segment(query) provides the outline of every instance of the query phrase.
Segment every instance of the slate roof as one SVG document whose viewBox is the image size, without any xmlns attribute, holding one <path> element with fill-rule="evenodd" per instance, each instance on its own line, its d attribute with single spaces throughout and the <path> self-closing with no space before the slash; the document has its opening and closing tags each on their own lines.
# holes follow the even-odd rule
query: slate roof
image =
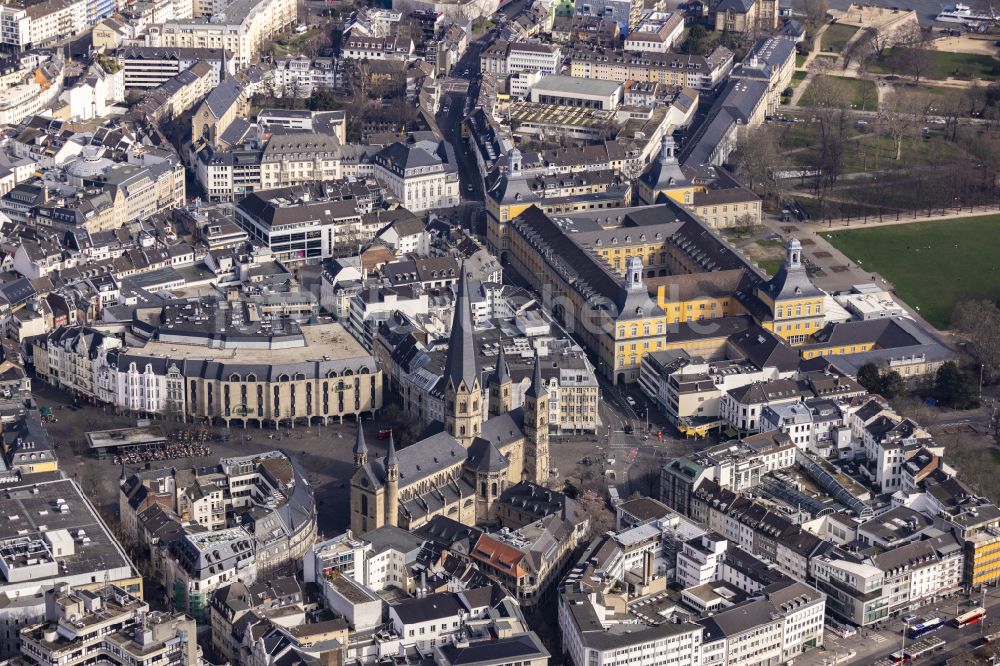
<svg viewBox="0 0 1000 666">
<path fill-rule="evenodd" d="M 208 107 L 209 111 L 217 118 L 222 118 L 225 114 L 239 99 L 243 92 L 243 88 L 236 79 L 227 76 L 219 85 L 214 88 L 205 99 L 205 103 Z"/>
<path fill-rule="evenodd" d="M 449 341 L 449 348 L 444 375 L 455 390 L 463 383 L 470 390 L 475 386 L 479 378 L 471 310 L 472 297 L 470 287 L 470 282 L 466 274 L 466 268 L 463 261 L 456 291 L 455 311 Z"/>
</svg>

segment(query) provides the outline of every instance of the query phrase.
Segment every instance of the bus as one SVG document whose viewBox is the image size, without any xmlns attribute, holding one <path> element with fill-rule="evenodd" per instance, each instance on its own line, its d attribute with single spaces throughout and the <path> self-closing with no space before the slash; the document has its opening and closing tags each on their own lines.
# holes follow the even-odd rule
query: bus
<svg viewBox="0 0 1000 666">
<path fill-rule="evenodd" d="M 931 617 L 908 627 L 908 638 L 915 639 L 939 629 L 944 625 L 943 620 L 938 617 Z"/>
<path fill-rule="evenodd" d="M 978 623 L 984 619 L 986 615 L 986 609 L 980 606 L 972 609 L 954 618 L 955 625 L 960 628 Z"/>
<path fill-rule="evenodd" d="M 893 653 L 889 656 L 889 659 L 892 664 L 909 664 L 911 661 L 909 657 L 902 651 L 898 651 Z"/>
</svg>

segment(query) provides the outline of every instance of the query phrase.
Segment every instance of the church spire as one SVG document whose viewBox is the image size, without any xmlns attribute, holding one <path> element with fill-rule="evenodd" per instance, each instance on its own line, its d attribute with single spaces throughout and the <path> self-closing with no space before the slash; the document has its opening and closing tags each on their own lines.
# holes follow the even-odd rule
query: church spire
<svg viewBox="0 0 1000 666">
<path fill-rule="evenodd" d="M 221 50 L 221 60 L 219 80 L 220 84 L 228 78 L 227 57 L 226 51 L 224 47 Z"/>
<path fill-rule="evenodd" d="M 390 433 L 388 453 L 385 462 L 385 469 L 386 487 L 385 496 L 386 500 L 385 507 L 385 524 L 397 527 L 398 517 L 399 485 L 398 486 L 399 474 L 399 462 L 397 456 L 392 433 Z"/>
<path fill-rule="evenodd" d="M 390 432 L 388 452 L 386 459 L 386 467 L 390 469 L 390 467 L 398 469 L 399 462 L 396 453 L 393 434 Z"/>
<path fill-rule="evenodd" d="M 496 367 L 491 377 L 492 382 L 496 385 L 503 385 L 511 380 L 509 370 L 509 366 L 506 360 L 503 344 L 502 334 L 499 341 L 499 350 L 496 363 Z"/>
<path fill-rule="evenodd" d="M 356 467 L 360 467 L 366 464 L 368 460 L 368 449 L 365 440 L 362 424 L 359 420 L 356 440 L 353 451 L 355 464 Z"/>
<path fill-rule="evenodd" d="M 460 274 L 456 292 L 456 300 L 445 370 L 445 375 L 453 390 L 457 390 L 463 381 L 470 391 L 479 378 L 473 334 L 473 328 L 471 308 L 471 289 L 464 260 L 460 267 Z"/>
<path fill-rule="evenodd" d="M 526 396 L 536 398 L 540 398 L 547 395 L 547 391 L 542 376 L 541 367 L 541 359 L 537 349 L 535 351 L 535 360 L 532 384 L 526 392 Z"/>
</svg>

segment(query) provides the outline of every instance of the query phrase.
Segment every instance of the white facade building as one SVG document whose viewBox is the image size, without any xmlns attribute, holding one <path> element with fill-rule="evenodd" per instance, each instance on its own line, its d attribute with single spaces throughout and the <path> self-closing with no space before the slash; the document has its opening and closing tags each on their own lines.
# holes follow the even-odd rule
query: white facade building
<svg viewBox="0 0 1000 666">
<path fill-rule="evenodd" d="M 458 172 L 448 147 L 442 142 L 422 140 L 412 144 L 395 143 L 385 148 L 374 156 L 375 176 L 397 199 L 403 207 L 414 212 L 456 206 L 460 201 Z"/>
</svg>

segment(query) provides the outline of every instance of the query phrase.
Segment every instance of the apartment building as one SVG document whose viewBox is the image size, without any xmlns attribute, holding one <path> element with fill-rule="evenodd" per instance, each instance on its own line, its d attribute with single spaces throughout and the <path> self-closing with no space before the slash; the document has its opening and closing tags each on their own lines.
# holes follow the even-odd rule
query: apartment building
<svg viewBox="0 0 1000 666">
<path fill-rule="evenodd" d="M 0 7 L 0 43 L 19 49 L 29 48 L 32 44 L 31 25 L 31 20 L 23 7 L 6 4 Z"/>
<path fill-rule="evenodd" d="M 711 617 L 698 621 L 704 628 L 702 664 L 754 664 L 787 663 L 808 650 L 821 646 L 823 642 L 825 607 L 825 596 L 814 588 L 799 582 L 777 583 L 763 590 L 763 598 L 720 611 Z"/>
<path fill-rule="evenodd" d="M 365 178 L 374 175 L 375 167 L 370 160 L 369 149 L 363 146 L 345 145 L 337 138 L 340 125 L 334 123 L 329 128 L 312 126 L 312 132 L 275 134 L 263 144 L 251 143 L 249 148 L 219 149 L 204 145 L 195 156 L 197 177 L 212 201 L 229 201 L 255 191 L 287 187 L 318 181 L 331 181 L 351 177 Z"/>
<path fill-rule="evenodd" d="M 80 591 L 96 591 L 109 583 L 139 597 L 142 593 L 142 579 L 121 547 L 74 480 L 56 479 L 28 484 L 17 482 L 4 484 L 4 498 L 7 509 L 7 518 L 0 544 L 0 597 L 6 605 L 0 635 L 0 657 L 10 657 L 20 653 L 24 638 L 19 634 L 23 628 L 47 621 L 45 593 L 59 583 Z M 45 511 L 44 524 L 39 521 L 39 511 Z"/>
<path fill-rule="evenodd" d="M 341 49 L 342 56 L 355 60 L 383 60 L 406 61 L 413 57 L 415 47 L 412 39 L 398 35 L 388 35 L 381 37 L 373 37 L 360 34 L 350 34 L 345 37 Z"/>
<path fill-rule="evenodd" d="M 160 666 L 184 666 L 199 663 L 201 650 L 198 646 L 195 621 L 182 613 L 152 612 L 142 598 L 114 585 L 101 587 L 92 591 L 73 589 L 66 583 L 60 583 L 45 592 L 46 613 L 43 623 L 27 628 L 21 632 L 21 662 L 33 666 L 45 666 L 56 663 L 74 666 L 91 663 L 99 655 L 100 662 L 111 666 L 153 665 Z"/>
<path fill-rule="evenodd" d="M 575 663 L 602 666 L 701 666 L 703 627 L 694 623 L 665 623 L 649 626 L 610 622 L 604 619 L 608 613 L 593 594 L 563 594 L 560 599 L 558 617 L 564 653 Z"/>
<path fill-rule="evenodd" d="M 60 58 L 56 57 L 38 66 L 24 69 L 13 79 L 8 77 L 0 85 L 0 124 L 9 125 L 16 125 L 45 108 L 59 96 L 63 88 L 65 63 Z"/>
<path fill-rule="evenodd" d="M 21 50 L 42 47 L 53 41 L 85 32 L 88 27 L 88 0 L 46 0 L 24 7 L 8 4 L 0 8 L 0 37 L 2 43 Z M 97 4 L 91 9 L 96 11 Z"/>
<path fill-rule="evenodd" d="M 686 55 L 668 52 L 636 53 L 590 48 L 576 48 L 567 53 L 571 60 L 569 74 L 574 77 L 591 78 L 624 82 L 630 80 L 641 82 L 653 82 L 671 86 L 683 86 L 698 90 L 711 90 L 723 82 L 733 68 L 734 60 L 733 53 L 723 47 L 717 47 L 707 56 Z"/>
<path fill-rule="evenodd" d="M 858 626 L 867 626 L 886 619 L 889 615 L 889 596 L 885 590 L 885 572 L 873 564 L 865 562 L 862 558 L 837 548 L 829 548 L 825 553 L 813 558 L 809 564 L 809 575 L 819 590 L 827 594 L 827 607 L 837 618 Z"/>
<path fill-rule="evenodd" d="M 524 73 L 540 73 L 544 75 L 559 74 L 562 52 L 558 46 L 533 42 L 508 42 L 504 40 L 496 40 L 480 54 L 481 71 L 503 76 Z"/>
<path fill-rule="evenodd" d="M 376 184 L 357 182 L 316 183 L 289 188 L 259 191 L 249 195 L 234 207 L 234 219 L 258 243 L 271 249 L 275 258 L 285 264 L 314 263 L 333 256 L 345 256 L 357 251 L 359 246 L 370 241 L 374 235 L 374 230 L 363 224 L 363 214 L 371 212 L 372 206 L 382 200 L 381 190 Z"/>
<path fill-rule="evenodd" d="M 375 168 L 374 177 L 391 192 L 404 208 L 414 212 L 456 206 L 460 201 L 460 184 L 453 151 L 447 143 L 426 139 L 421 139 L 413 143 L 394 143 L 384 148 L 372 157 Z"/>
<path fill-rule="evenodd" d="M 575 0 L 575 15 L 591 16 L 612 20 L 619 25 L 623 34 L 628 33 L 637 28 L 641 20 L 644 6 L 643 0 Z"/>
<path fill-rule="evenodd" d="M 624 50 L 628 52 L 653 53 L 669 53 L 684 33 L 684 16 L 679 12 L 650 11 L 643 14 L 637 24 L 624 40 Z"/>
<path fill-rule="evenodd" d="M 192 67 L 199 62 L 205 62 L 210 66 L 212 87 L 218 86 L 221 80 L 221 72 L 225 68 L 229 74 L 235 74 L 234 62 L 228 59 L 221 48 L 161 47 L 151 47 L 130 45 L 117 51 L 115 57 L 124 68 L 124 84 L 126 89 L 153 89 Z"/>
<path fill-rule="evenodd" d="M 202 48 L 223 49 L 232 56 L 235 66 L 240 69 L 247 67 L 257 58 L 265 41 L 282 31 L 288 29 L 296 20 L 296 3 L 292 0 L 236 0 L 225 8 L 224 12 L 213 16 L 207 22 L 203 17 L 181 19 L 148 26 L 149 40 L 152 46 L 172 48 Z"/>
<path fill-rule="evenodd" d="M 282 97 L 308 98 L 316 88 L 331 90 L 339 87 L 341 83 L 341 71 L 336 61 L 332 58 L 312 58 L 302 55 L 291 55 L 275 59 L 273 74 L 274 80 L 273 84 L 276 95 Z"/>
</svg>

